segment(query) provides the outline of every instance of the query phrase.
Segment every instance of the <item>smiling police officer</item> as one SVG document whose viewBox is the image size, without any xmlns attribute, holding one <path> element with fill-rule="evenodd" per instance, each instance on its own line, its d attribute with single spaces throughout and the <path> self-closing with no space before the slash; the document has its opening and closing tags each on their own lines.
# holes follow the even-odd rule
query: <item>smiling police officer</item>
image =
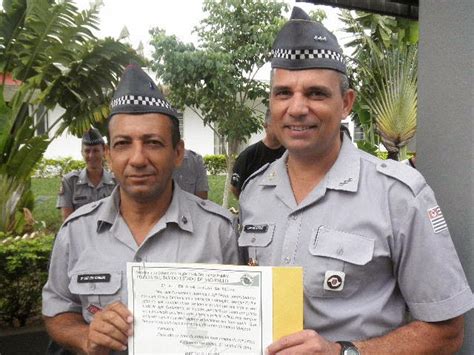
<svg viewBox="0 0 474 355">
<path fill-rule="evenodd" d="M 109 145 L 106 150 L 110 165 L 119 183 L 111 196 L 78 209 L 65 222 L 59 232 L 54 245 L 48 279 L 43 291 L 43 313 L 48 332 L 55 341 L 64 347 L 80 353 L 108 354 L 110 350 L 124 351 L 131 331 L 132 314 L 127 309 L 127 294 L 126 263 L 134 261 L 237 264 L 239 256 L 232 215 L 220 206 L 183 191 L 172 180 L 172 171 L 183 161 L 184 145 L 180 137 L 177 113 L 166 100 L 151 78 L 139 67 L 133 65 L 127 67 L 116 91 L 111 106 L 111 115 L 109 119 Z"/>
<path fill-rule="evenodd" d="M 88 203 L 96 201 L 110 195 L 115 187 L 116 182 L 112 174 L 103 167 L 105 150 L 105 143 L 99 131 L 95 128 L 91 128 L 82 136 L 81 153 L 86 164 L 86 168 L 69 173 L 63 177 L 58 195 L 56 207 L 61 209 L 61 213 L 64 221 L 74 210 Z"/>
<path fill-rule="evenodd" d="M 345 134 L 340 134 L 341 120 L 350 114 L 356 94 L 349 88 L 343 55 L 334 35 L 320 24 L 312 21 L 302 10 L 295 8 L 291 18 L 280 31 L 273 45 L 270 109 L 275 132 L 287 151 L 282 158 L 257 172 L 247 181 L 240 198 L 242 231 L 239 237 L 239 244 L 248 248 L 250 264 L 269 265 L 298 265 L 304 267 L 304 325 L 306 330 L 284 337 L 268 347 L 268 354 L 302 354 L 452 354 L 460 348 L 463 340 L 463 314 L 474 306 L 474 299 L 455 250 L 445 221 L 431 189 L 416 170 L 394 161 L 382 161 L 357 149 Z"/>
</svg>

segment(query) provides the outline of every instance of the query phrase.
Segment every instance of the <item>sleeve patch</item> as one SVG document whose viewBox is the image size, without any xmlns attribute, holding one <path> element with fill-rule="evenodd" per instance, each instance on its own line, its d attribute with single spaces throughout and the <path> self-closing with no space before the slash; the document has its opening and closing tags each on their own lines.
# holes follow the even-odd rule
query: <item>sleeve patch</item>
<svg viewBox="0 0 474 355">
<path fill-rule="evenodd" d="M 447 224 L 445 220 L 442 212 L 439 206 L 435 206 L 427 210 L 428 216 L 432 226 L 434 233 L 439 233 L 448 229 Z"/>
</svg>

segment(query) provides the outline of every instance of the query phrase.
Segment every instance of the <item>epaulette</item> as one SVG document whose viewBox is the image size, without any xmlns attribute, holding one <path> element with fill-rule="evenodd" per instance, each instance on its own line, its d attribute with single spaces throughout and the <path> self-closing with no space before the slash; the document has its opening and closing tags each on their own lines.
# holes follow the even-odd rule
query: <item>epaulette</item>
<svg viewBox="0 0 474 355">
<path fill-rule="evenodd" d="M 78 218 L 89 214 L 96 210 L 102 203 L 104 201 L 100 200 L 97 200 L 99 201 L 92 202 L 82 206 L 70 214 L 63 223 L 63 226 L 72 221 Z"/>
<path fill-rule="evenodd" d="M 269 163 L 267 163 L 265 164 L 253 173 L 246 179 L 242 185 L 241 191 L 243 191 L 247 184 L 253 179 L 268 169 L 268 168 L 271 164 Z"/>
<path fill-rule="evenodd" d="M 206 200 L 196 199 L 196 203 L 203 209 L 211 213 L 222 217 L 229 221 L 231 223 L 233 223 L 234 219 L 234 217 L 231 213 L 231 212 L 219 205 L 209 200 Z"/>
<path fill-rule="evenodd" d="M 76 170 L 71 172 L 70 172 L 63 176 L 63 179 L 68 179 L 74 176 L 79 176 L 81 171 L 82 170 Z"/>
<path fill-rule="evenodd" d="M 423 176 L 415 169 L 409 166 L 393 160 L 386 160 L 377 164 L 376 169 L 379 172 L 387 176 L 394 178 L 408 186 L 414 195 L 417 196 L 422 189 L 426 186 L 426 182 Z"/>
</svg>

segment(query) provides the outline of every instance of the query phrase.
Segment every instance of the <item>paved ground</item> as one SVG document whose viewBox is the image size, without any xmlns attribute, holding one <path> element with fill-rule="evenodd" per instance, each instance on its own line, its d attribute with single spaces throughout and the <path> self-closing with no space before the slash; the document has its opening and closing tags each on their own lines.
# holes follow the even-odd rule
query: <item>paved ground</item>
<svg viewBox="0 0 474 355">
<path fill-rule="evenodd" d="M 6 331 L 0 330 L 0 355 L 44 355 L 49 341 L 47 334 L 43 327 L 37 326 L 38 327 L 29 328 L 24 330 Z"/>
</svg>

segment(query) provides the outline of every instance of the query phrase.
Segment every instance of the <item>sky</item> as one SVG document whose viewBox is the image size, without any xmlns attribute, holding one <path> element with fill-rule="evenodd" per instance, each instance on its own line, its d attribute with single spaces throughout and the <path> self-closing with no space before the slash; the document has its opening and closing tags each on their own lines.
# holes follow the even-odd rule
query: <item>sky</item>
<svg viewBox="0 0 474 355">
<path fill-rule="evenodd" d="M 129 42 L 136 49 L 141 41 L 144 47 L 144 53 L 146 57 L 151 57 L 152 48 L 149 44 L 150 39 L 149 30 L 154 27 L 159 27 L 165 30 L 168 35 L 174 34 L 183 42 L 187 43 L 192 42 L 197 43 L 197 37 L 191 32 L 204 16 L 202 9 L 202 0 L 102 0 L 103 5 L 99 13 L 100 21 L 100 31 L 95 34 L 99 37 L 111 36 L 117 39 L 125 25 L 129 33 Z M 341 34 L 336 31 L 340 27 L 340 23 L 337 19 L 337 10 L 328 6 L 318 6 L 326 11 L 328 18 L 324 23 L 327 28 L 335 33 L 341 41 Z M 91 0 L 75 0 L 76 5 L 82 10 L 90 7 Z M 308 12 L 318 7 L 312 4 L 300 2 L 296 4 Z M 286 0 L 291 7 L 297 3 L 293 0 Z"/>
</svg>

